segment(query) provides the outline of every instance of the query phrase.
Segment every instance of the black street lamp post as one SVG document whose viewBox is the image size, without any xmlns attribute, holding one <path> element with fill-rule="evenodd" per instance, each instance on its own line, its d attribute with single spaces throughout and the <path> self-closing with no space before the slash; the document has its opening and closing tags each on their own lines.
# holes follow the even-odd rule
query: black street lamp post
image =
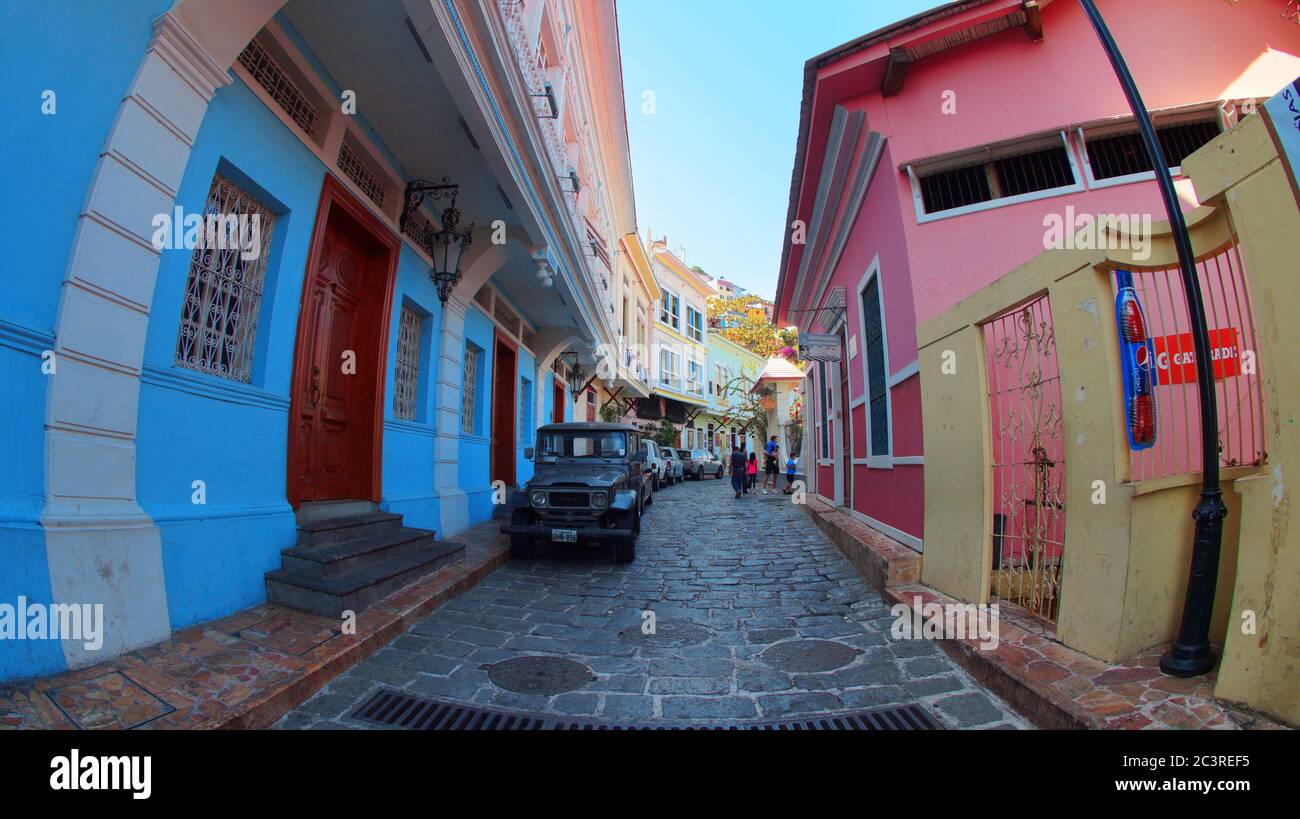
<svg viewBox="0 0 1300 819">
<path fill-rule="evenodd" d="M 1121 84 L 1139 127 L 1169 219 L 1178 257 L 1189 314 L 1196 362 L 1200 411 L 1203 484 L 1200 499 L 1193 513 L 1195 529 L 1189 580 L 1179 632 L 1174 644 L 1160 659 L 1160 668 L 1167 674 L 1186 677 L 1207 673 L 1217 662 L 1210 649 L 1209 634 L 1219 564 L 1223 521 L 1227 514 L 1219 482 L 1217 418 L 1209 337 L 1201 289 L 1194 267 L 1194 255 L 1185 220 L 1177 198 L 1170 173 L 1153 124 L 1126 63 L 1093 0 L 1079 0 L 1101 43 Z"/>
</svg>

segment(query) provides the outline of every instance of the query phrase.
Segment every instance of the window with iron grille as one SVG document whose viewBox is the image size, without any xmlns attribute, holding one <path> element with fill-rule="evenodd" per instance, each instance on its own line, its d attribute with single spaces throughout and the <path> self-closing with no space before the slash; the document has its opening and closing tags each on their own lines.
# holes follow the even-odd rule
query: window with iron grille
<svg viewBox="0 0 1300 819">
<path fill-rule="evenodd" d="M 1041 149 L 1003 155 L 987 162 L 932 172 L 918 171 L 918 182 L 925 214 L 936 213 L 1004 198 L 1074 185 L 1077 181 L 1064 143 Z"/>
<path fill-rule="evenodd" d="M 355 183 L 366 196 L 380 208 L 384 207 L 387 189 L 380 177 L 373 172 L 359 154 L 345 140 L 341 145 L 338 160 L 339 169 Z"/>
<path fill-rule="evenodd" d="M 270 246 L 276 217 L 266 206 L 219 173 L 215 175 L 203 208 L 205 231 L 191 258 L 173 360 L 176 366 L 238 382 L 251 383 L 254 349 Z M 232 236 L 231 223 L 248 225 L 234 230 L 238 235 Z M 224 234 L 216 225 L 226 226 Z"/>
<path fill-rule="evenodd" d="M 298 86 L 260 43 L 254 38 L 238 56 L 238 61 L 297 125 L 310 136 L 314 136 L 319 122 L 319 116 L 316 108 Z"/>
<path fill-rule="evenodd" d="M 869 456 L 882 456 L 890 454 L 888 403 L 888 392 L 884 343 L 884 331 L 878 274 L 863 289 L 861 296 L 865 333 L 864 342 L 869 421 Z"/>
<path fill-rule="evenodd" d="M 1087 151 L 1093 178 L 1099 180 L 1149 172 L 1152 168 L 1139 131 L 1086 139 Z M 1157 137 L 1166 160 L 1171 168 L 1179 168 L 1186 157 L 1210 141 L 1219 134 L 1218 122 L 1210 120 L 1162 126 L 1157 126 Z"/>
<path fill-rule="evenodd" d="M 424 316 L 407 305 L 403 305 L 400 313 L 397 355 L 395 367 L 394 396 L 394 417 L 399 420 L 415 421 L 417 416 L 418 391 L 422 335 Z"/>
<path fill-rule="evenodd" d="M 476 400 L 479 371 L 479 356 L 480 350 L 472 344 L 467 344 L 465 350 L 462 390 L 461 429 L 464 434 L 475 434 L 477 426 L 477 407 Z"/>
</svg>

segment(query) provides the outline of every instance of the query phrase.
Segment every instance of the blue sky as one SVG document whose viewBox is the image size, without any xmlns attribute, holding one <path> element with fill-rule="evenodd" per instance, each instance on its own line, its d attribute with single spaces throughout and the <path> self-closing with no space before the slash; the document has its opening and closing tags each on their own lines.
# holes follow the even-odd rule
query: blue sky
<svg viewBox="0 0 1300 819">
<path fill-rule="evenodd" d="M 769 298 L 774 294 L 779 267 L 802 88 L 802 69 L 806 60 L 848 40 L 940 4 L 940 0 L 807 0 L 793 4 L 771 0 L 618 0 L 617 6 L 638 221 L 643 238 L 648 227 L 657 237 L 667 234 L 671 249 L 685 248 L 685 261 Z M 641 113 L 645 91 L 654 92 L 654 114 Z"/>
</svg>

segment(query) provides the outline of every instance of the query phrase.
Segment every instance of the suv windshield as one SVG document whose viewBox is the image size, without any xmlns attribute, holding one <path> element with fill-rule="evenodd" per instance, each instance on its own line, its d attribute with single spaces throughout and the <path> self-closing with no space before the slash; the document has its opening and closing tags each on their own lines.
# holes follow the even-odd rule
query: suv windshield
<svg viewBox="0 0 1300 819">
<path fill-rule="evenodd" d="M 537 450 L 539 460 L 558 459 L 596 459 L 625 458 L 627 453 L 627 437 L 624 431 L 545 431 L 540 433 Z"/>
</svg>

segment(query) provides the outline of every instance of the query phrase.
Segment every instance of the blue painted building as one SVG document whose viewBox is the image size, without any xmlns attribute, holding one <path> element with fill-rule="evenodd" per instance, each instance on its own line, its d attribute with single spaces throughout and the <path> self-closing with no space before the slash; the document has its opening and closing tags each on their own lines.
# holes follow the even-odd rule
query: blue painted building
<svg viewBox="0 0 1300 819">
<path fill-rule="evenodd" d="M 492 517 L 494 484 L 515 485 L 532 474 L 525 452 L 539 423 L 573 416 L 577 379 L 605 348 L 626 345 L 617 262 L 590 249 L 615 248 L 636 231 L 622 99 L 590 92 L 595 85 L 621 87 L 612 4 L 440 0 L 409 9 L 399 0 L 352 4 L 305 0 L 83 2 L 56 16 L 35 0 L 14 0 L 0 9 L 0 62 L 21 84 L 3 138 L 19 182 L 3 216 L 15 235 L 0 306 L 0 383 L 9 418 L 0 447 L 0 605 L 103 605 L 103 647 L 92 651 L 80 639 L 12 639 L 0 613 L 0 679 L 36 676 L 93 663 L 268 599 L 265 578 L 295 541 L 305 508 L 362 502 L 445 539 Z M 407 195 L 420 180 L 447 185 L 472 240 L 451 271 L 434 250 L 450 220 L 447 199 Z M 554 109 L 528 92 L 553 77 Z M 487 43 L 516 59 L 502 64 L 482 53 Z M 618 367 L 604 388 L 637 380 Z M 437 273 L 459 273 L 458 282 L 439 288 Z"/>
</svg>

